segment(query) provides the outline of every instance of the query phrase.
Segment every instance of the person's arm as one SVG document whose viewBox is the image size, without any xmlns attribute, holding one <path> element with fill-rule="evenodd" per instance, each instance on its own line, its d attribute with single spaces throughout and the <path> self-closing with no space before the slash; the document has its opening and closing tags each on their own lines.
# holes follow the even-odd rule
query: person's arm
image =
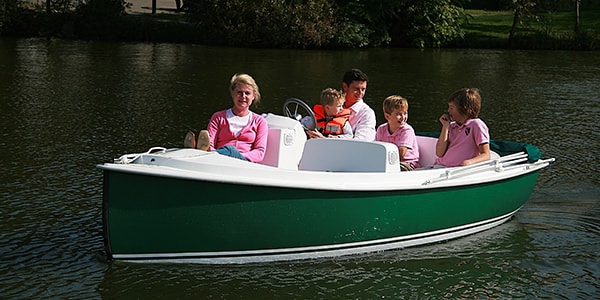
<svg viewBox="0 0 600 300">
<path fill-rule="evenodd" d="M 352 127 L 351 126 L 349 122 L 346 122 L 343 127 L 343 133 L 337 136 L 338 138 L 347 139 L 352 139 L 353 137 Z"/>
<path fill-rule="evenodd" d="M 491 154 L 489 140 L 490 142 L 489 134 L 489 130 L 484 122 L 477 118 L 474 123 L 473 129 L 471 130 L 474 141 L 477 144 L 479 153 L 474 157 L 465 160 L 460 163 L 461 166 L 465 166 L 489 160 L 491 159 Z"/>
<path fill-rule="evenodd" d="M 398 146 L 399 153 L 400 159 L 400 161 L 404 161 L 404 157 L 407 152 L 408 148 L 404 146 Z"/>
<path fill-rule="evenodd" d="M 249 161 L 254 162 L 261 162 L 263 159 L 266 151 L 268 134 L 268 124 L 266 120 L 258 115 L 255 116 L 260 117 L 255 121 L 257 121 L 256 132 L 256 139 L 250 147 L 250 151 L 241 154 Z"/>
<path fill-rule="evenodd" d="M 353 139 L 363 140 L 368 141 L 375 141 L 376 132 L 375 127 L 376 129 L 376 119 L 375 114 L 373 110 L 369 109 L 369 111 L 363 115 L 361 119 L 353 127 L 354 135 Z"/>
<path fill-rule="evenodd" d="M 448 115 L 447 114 L 443 114 L 439 119 L 440 123 L 442 124 L 442 128 L 438 139 L 436 145 L 436 156 L 441 157 L 443 157 L 446 152 L 448 144 L 448 137 L 450 125 L 450 119 Z"/>
<path fill-rule="evenodd" d="M 401 128 L 393 135 L 394 139 L 394 143 L 397 145 L 399 153 L 400 161 L 406 161 L 406 156 L 409 150 L 413 148 L 413 142 L 416 142 L 416 137 L 414 131 L 410 125 L 407 124 Z M 413 159 L 410 156 L 409 159 Z"/>
<path fill-rule="evenodd" d="M 463 161 L 460 165 L 462 166 L 466 166 L 477 163 L 489 160 L 491 159 L 490 147 L 489 143 L 484 143 L 486 144 L 482 144 L 478 145 L 479 150 L 479 154 L 476 156 L 472 158 Z"/>
<path fill-rule="evenodd" d="M 223 117 L 221 113 L 222 112 L 217 112 L 212 115 L 207 127 L 207 130 L 209 134 L 210 140 L 210 150 L 212 151 L 216 150 L 219 131 L 221 124 L 221 120 Z"/>
</svg>

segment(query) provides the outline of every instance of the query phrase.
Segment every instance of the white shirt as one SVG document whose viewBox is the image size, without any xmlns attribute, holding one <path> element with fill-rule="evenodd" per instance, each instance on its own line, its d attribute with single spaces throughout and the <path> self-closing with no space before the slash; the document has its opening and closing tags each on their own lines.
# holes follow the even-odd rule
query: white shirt
<svg viewBox="0 0 600 300">
<path fill-rule="evenodd" d="M 246 116 L 240 117 L 236 115 L 232 112 L 232 109 L 228 109 L 226 113 L 226 116 L 229 123 L 230 129 L 230 130 L 233 134 L 233 135 L 237 137 L 241 131 L 249 122 L 250 121 L 252 112 L 248 113 Z"/>
<path fill-rule="evenodd" d="M 363 140 L 370 141 L 374 141 L 376 134 L 376 116 L 373 110 L 361 99 L 355 103 L 350 107 L 351 113 L 349 117 L 349 122 L 352 128 L 354 136 L 353 139 Z"/>
</svg>

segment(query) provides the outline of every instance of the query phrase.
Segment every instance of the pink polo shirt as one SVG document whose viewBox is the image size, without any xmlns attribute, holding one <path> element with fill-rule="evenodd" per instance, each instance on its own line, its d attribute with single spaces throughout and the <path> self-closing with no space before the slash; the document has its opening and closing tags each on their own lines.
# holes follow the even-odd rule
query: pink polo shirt
<svg viewBox="0 0 600 300">
<path fill-rule="evenodd" d="M 479 154 L 479 145 L 489 143 L 490 140 L 488 127 L 480 118 L 467 120 L 462 126 L 454 122 L 451 123 L 448 135 L 449 144 L 443 157 L 436 158 L 435 164 L 437 164 L 451 167 L 460 165 L 461 162 L 476 156 Z"/>
<path fill-rule="evenodd" d="M 413 128 L 408 124 L 406 124 L 401 128 L 397 130 L 392 134 L 389 133 L 389 129 L 388 123 L 384 123 L 377 128 L 375 141 L 379 141 L 392 143 L 398 146 L 406 147 L 407 150 L 403 159 L 401 160 L 404 162 L 411 162 L 414 167 L 419 167 L 418 163 L 419 159 L 419 150 L 415 132 Z"/>
</svg>

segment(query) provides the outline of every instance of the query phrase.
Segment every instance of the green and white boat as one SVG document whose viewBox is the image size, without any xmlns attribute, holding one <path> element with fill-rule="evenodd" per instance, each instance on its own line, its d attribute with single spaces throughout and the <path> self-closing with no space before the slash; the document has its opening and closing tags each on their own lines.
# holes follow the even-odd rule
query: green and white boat
<svg viewBox="0 0 600 300">
<path fill-rule="evenodd" d="M 397 146 L 388 143 L 356 141 L 339 139 L 307 139 L 302 125 L 291 114 L 287 116 L 265 114 L 270 127 L 266 157 L 262 163 L 252 163 L 196 149 L 155 147 L 144 153 L 122 155 L 112 163 L 97 165 L 103 172 L 103 228 L 106 252 L 109 259 L 133 261 L 188 262 L 227 264 L 307 259 L 373 252 L 419 245 L 452 239 L 489 229 L 508 220 L 526 203 L 534 188 L 540 170 L 552 163 L 554 158 L 542 160 L 535 146 L 493 141 L 491 148 L 504 156 L 494 155 L 492 160 L 467 167 L 433 168 L 436 137 L 418 136 L 422 168 L 409 172 L 400 172 Z M 509 146 L 514 153 L 508 154 L 499 146 Z"/>
</svg>

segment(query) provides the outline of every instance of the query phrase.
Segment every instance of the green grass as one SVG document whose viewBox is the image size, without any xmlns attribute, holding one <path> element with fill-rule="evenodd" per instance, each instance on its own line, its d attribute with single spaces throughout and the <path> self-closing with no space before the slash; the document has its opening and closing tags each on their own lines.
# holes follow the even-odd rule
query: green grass
<svg viewBox="0 0 600 300">
<path fill-rule="evenodd" d="M 473 10 L 465 10 L 469 17 L 468 22 L 464 25 L 465 33 L 477 36 L 499 38 L 508 38 L 511 27 L 514 14 L 512 11 L 495 11 Z"/>
<path fill-rule="evenodd" d="M 511 29 L 514 16 L 514 11 L 495 11 L 473 10 L 465 10 L 469 17 L 469 21 L 464 25 L 465 33 L 486 37 L 496 37 L 507 38 Z M 519 31 L 532 32 L 538 31 L 545 32 L 553 32 L 558 34 L 573 33 L 575 25 L 575 11 L 551 12 L 536 12 L 537 18 L 530 16 L 524 18 L 518 28 Z M 580 13 L 580 30 L 586 31 L 597 35 L 600 34 L 600 7 L 593 7 L 589 8 L 581 8 Z"/>
<path fill-rule="evenodd" d="M 545 12 L 535 12 L 535 15 L 525 15 L 518 25 L 512 47 L 536 49 L 596 50 L 600 49 L 600 6 L 596 5 L 587 7 L 582 6 L 580 10 L 580 22 L 579 33 L 574 32 L 576 20 L 575 11 Z M 465 10 L 469 17 L 467 22 L 463 26 L 465 33 L 465 40 L 457 45 L 463 47 L 476 47 L 497 48 L 508 47 L 508 40 L 514 17 L 514 11 Z"/>
</svg>

